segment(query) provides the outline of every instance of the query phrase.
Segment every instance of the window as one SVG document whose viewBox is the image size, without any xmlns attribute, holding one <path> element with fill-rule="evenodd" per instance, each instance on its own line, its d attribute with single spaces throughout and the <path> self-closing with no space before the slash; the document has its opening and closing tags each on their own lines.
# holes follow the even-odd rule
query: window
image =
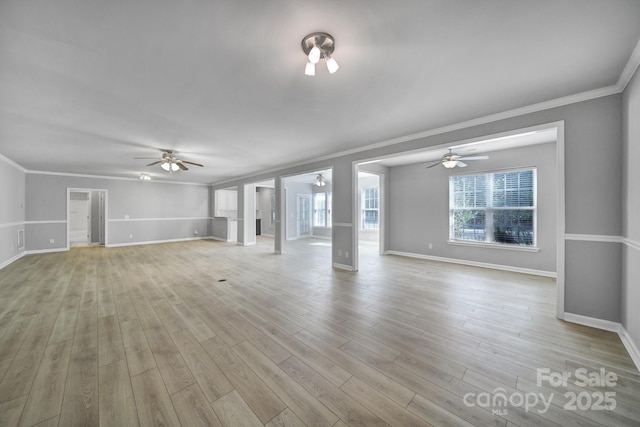
<svg viewBox="0 0 640 427">
<path fill-rule="evenodd" d="M 332 192 L 318 192 L 313 194 L 313 227 L 331 227 L 331 212 Z"/>
<path fill-rule="evenodd" d="M 536 222 L 536 169 L 505 171 L 479 174 L 451 176 L 449 184 L 450 198 L 450 239 L 466 241 L 527 246 L 534 246 L 536 242 L 535 228 Z"/>
<path fill-rule="evenodd" d="M 361 223 L 362 229 L 379 229 L 379 208 L 378 187 L 373 188 L 363 188 L 361 192 L 362 198 L 362 212 Z"/>
</svg>

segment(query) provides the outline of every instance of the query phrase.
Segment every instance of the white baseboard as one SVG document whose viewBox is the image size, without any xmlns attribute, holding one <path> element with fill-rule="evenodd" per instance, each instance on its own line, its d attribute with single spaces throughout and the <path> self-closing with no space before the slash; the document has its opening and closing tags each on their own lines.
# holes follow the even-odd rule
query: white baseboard
<svg viewBox="0 0 640 427">
<path fill-rule="evenodd" d="M 620 323 L 569 313 L 564 313 L 564 320 L 573 323 L 617 333 L 635 365 L 640 372 L 640 351 L 624 327 Z"/>
<path fill-rule="evenodd" d="M 209 236 L 208 239 L 214 240 L 222 242 L 231 242 L 233 241 L 225 238 L 224 238 L 213 236 Z"/>
<path fill-rule="evenodd" d="M 334 263 L 332 264 L 333 268 L 349 271 L 355 271 L 353 266 L 341 264 L 339 263 Z"/>
<path fill-rule="evenodd" d="M 620 330 L 619 335 L 621 339 L 631 358 L 640 372 L 640 351 L 628 333 L 626 329 L 622 326 L 620 326 Z"/>
<path fill-rule="evenodd" d="M 569 313 L 564 312 L 564 320 L 569 322 L 591 327 L 612 332 L 619 333 L 622 327 L 620 323 L 595 318 L 586 316 Z"/>
<path fill-rule="evenodd" d="M 1 269 L 7 266 L 21 258 L 27 254 L 24 251 L 0 264 L 0 269 Z"/>
<path fill-rule="evenodd" d="M 397 251 L 389 250 L 384 252 L 387 255 L 393 255 L 409 257 L 427 260 L 443 262 L 477 267 L 494 269 L 499 270 L 547 277 L 556 278 L 557 276 L 556 272 L 524 268 L 494 264 L 472 261 L 441 257 Z"/>
<path fill-rule="evenodd" d="M 151 241 L 147 241 L 124 243 L 120 243 L 104 245 L 107 247 L 117 247 L 132 246 L 153 244 L 170 243 L 176 242 L 193 241 L 198 240 L 211 239 L 211 236 L 199 236 L 201 237 L 184 238 L 163 240 Z"/>
<path fill-rule="evenodd" d="M 63 252 L 68 251 L 69 249 L 65 247 L 61 248 L 43 249 L 35 250 L 31 250 L 23 252 L 27 255 L 48 253 Z"/>
</svg>

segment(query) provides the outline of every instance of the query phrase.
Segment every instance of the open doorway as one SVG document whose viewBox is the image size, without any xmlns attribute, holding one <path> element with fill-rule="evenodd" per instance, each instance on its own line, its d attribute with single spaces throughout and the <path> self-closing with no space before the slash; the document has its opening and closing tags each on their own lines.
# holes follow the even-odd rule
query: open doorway
<svg viewBox="0 0 640 427">
<path fill-rule="evenodd" d="M 382 194 L 380 174 L 358 171 L 358 244 L 360 249 L 360 253 L 381 253 L 381 231 L 383 227 L 382 217 L 383 212 L 381 200 Z"/>
<path fill-rule="evenodd" d="M 286 177 L 283 178 L 284 188 L 284 211 L 282 215 L 282 229 L 284 233 L 284 245 L 285 251 L 293 251 L 305 253 L 319 260 L 325 260 L 330 264 L 332 260 L 332 196 L 333 184 L 332 180 L 333 170 L 329 168 Z"/>
<path fill-rule="evenodd" d="M 107 229 L 106 213 L 107 199 L 107 190 L 95 189 L 76 189 L 68 188 L 67 193 L 67 248 L 74 246 L 106 245 Z"/>
</svg>

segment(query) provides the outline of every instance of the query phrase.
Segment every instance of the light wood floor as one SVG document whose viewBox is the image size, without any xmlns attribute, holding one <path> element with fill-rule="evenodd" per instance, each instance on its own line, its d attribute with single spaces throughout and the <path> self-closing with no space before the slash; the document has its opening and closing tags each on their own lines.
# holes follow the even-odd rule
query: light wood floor
<svg viewBox="0 0 640 427">
<path fill-rule="evenodd" d="M 263 426 L 490 425 L 494 426 L 563 425 L 640 425 L 640 377 L 617 335 L 559 321 L 554 317 L 555 285 L 552 279 L 390 256 L 380 257 L 365 249 L 359 273 L 331 270 L 328 247 L 309 240 L 286 244 L 284 255 L 272 255 L 272 242 L 262 237 L 254 248 L 209 241 L 112 248 L 77 248 L 67 252 L 26 256 L 0 271 L 0 425 L 88 426 Z M 581 367 L 587 373 L 614 372 L 617 376 L 616 385 L 579 387 L 574 376 Z M 573 392 L 581 406 L 596 402 L 604 392 L 614 392 L 615 410 L 567 409 Z M 567 386 L 537 385 L 537 368 L 556 374 L 571 373 Z M 551 400 L 550 406 L 522 407 L 522 401 L 537 396 Z M 492 405 L 492 398 L 501 394 L 509 399 L 506 406 Z"/>
</svg>

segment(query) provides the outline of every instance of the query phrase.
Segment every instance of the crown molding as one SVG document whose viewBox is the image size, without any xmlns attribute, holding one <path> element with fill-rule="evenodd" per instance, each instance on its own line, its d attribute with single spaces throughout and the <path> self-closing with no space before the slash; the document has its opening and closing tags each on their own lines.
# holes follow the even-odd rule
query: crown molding
<svg viewBox="0 0 640 427">
<path fill-rule="evenodd" d="M 23 167 L 5 156 L 1 154 L 0 155 L 0 160 L 17 169 L 24 173 L 27 173 L 27 170 Z"/>
<path fill-rule="evenodd" d="M 631 54 L 629 59 L 618 80 L 616 86 L 620 88 L 620 92 L 623 92 L 630 81 L 634 75 L 636 71 L 640 65 L 640 42 L 639 40 Z"/>
<path fill-rule="evenodd" d="M 113 180 L 136 181 L 136 182 L 141 181 L 139 178 L 119 177 L 98 175 L 82 174 L 70 173 L 59 172 L 39 171 L 25 170 L 25 173 L 30 174 L 42 175 L 63 176 L 85 178 L 100 179 Z M 206 186 L 210 185 L 206 183 L 184 182 L 173 181 L 159 180 L 152 180 L 150 181 L 145 181 L 145 183 L 150 184 L 155 184 L 159 183 L 166 184 L 191 185 Z"/>
<path fill-rule="evenodd" d="M 386 147 L 458 130 L 532 113 L 617 94 L 622 93 L 640 65 L 640 41 L 638 41 L 615 85 L 604 87 L 542 102 L 460 122 L 445 126 L 370 144 L 313 159 L 304 160 L 287 166 L 286 169 L 298 167 L 313 163 L 320 162 L 363 152 L 374 149 Z M 239 182 L 259 176 L 279 171 L 285 168 L 272 168 L 259 173 L 212 183 L 209 185 L 216 186 L 234 182 Z"/>
</svg>

